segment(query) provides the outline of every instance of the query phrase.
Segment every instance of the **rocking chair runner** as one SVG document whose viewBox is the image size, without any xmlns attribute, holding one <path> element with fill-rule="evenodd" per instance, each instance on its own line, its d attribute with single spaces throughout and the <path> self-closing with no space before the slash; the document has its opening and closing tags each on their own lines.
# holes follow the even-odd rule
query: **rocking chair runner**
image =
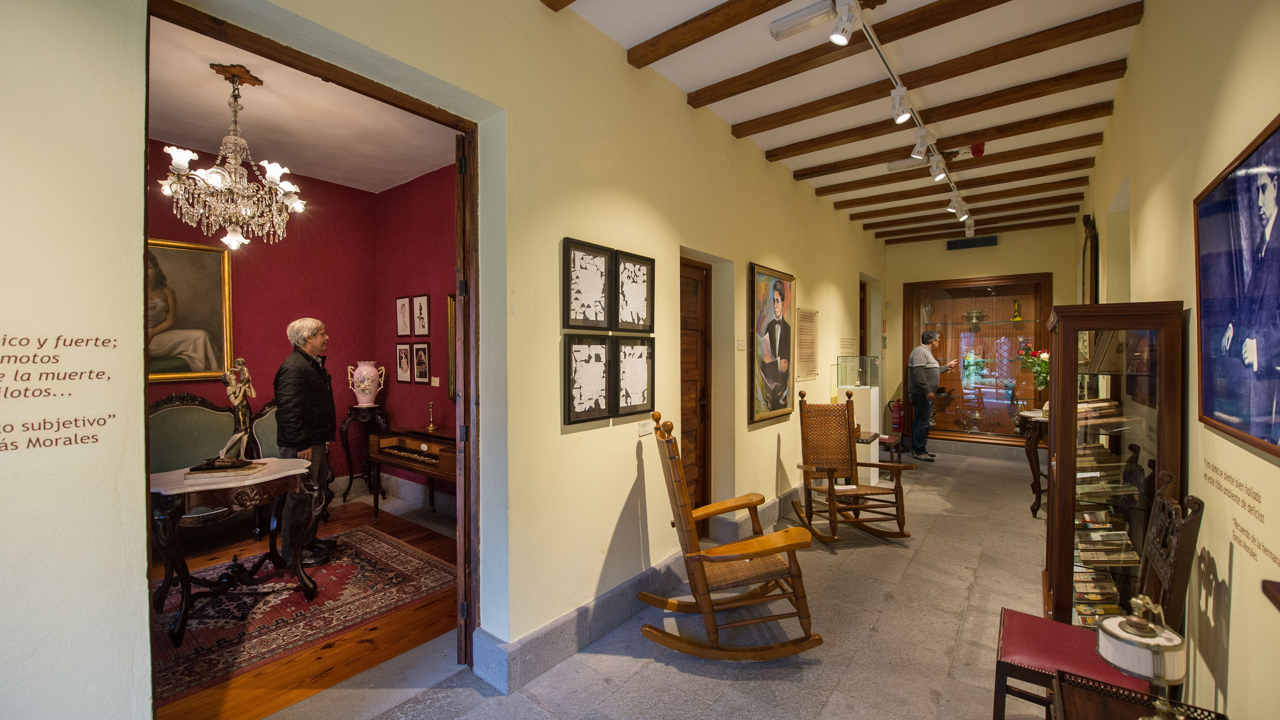
<svg viewBox="0 0 1280 720">
<path fill-rule="evenodd" d="M 798 521 L 825 544 L 839 541 L 838 524 L 846 523 L 872 535 L 888 538 L 911 537 L 906 530 L 901 471 L 916 469 L 914 464 L 892 463 L 862 463 L 857 460 L 855 445 L 861 429 L 856 423 L 851 391 L 847 391 L 844 405 L 807 403 L 801 390 L 799 404 L 803 463 L 797 466 L 804 472 L 803 495 L 804 507 L 797 501 L 792 501 Z M 893 480 L 892 487 L 859 484 L 857 470 L 861 467 L 889 470 Z M 825 514 L 830 526 L 830 535 L 813 528 L 815 493 L 824 495 L 816 514 Z M 872 523 L 896 522 L 897 530 L 884 529 Z M 851 484 L 839 485 L 835 481 L 847 479 Z M 825 484 L 817 484 L 818 477 L 825 477 Z"/>
<path fill-rule="evenodd" d="M 754 493 L 692 509 L 672 422 L 661 423 L 661 414 L 654 411 L 655 434 L 674 518 L 672 525 L 677 529 L 694 601 L 669 600 L 642 591 L 637 596 L 642 602 L 668 611 L 703 615 L 708 643 L 687 639 L 647 624 L 642 629 L 643 636 L 667 648 L 704 659 L 735 661 L 766 661 L 794 655 L 822 644 L 821 636 L 811 631 L 811 620 L 796 550 L 811 546 L 810 534 L 799 527 L 764 535 L 756 508 L 765 501 L 762 495 Z M 747 647 L 721 647 L 719 630 L 795 617 L 799 622 L 804 636 L 770 645 Z M 700 549 L 696 522 L 741 509 L 749 510 L 754 537 L 706 550 Z M 734 622 L 719 623 L 716 612 L 786 599 L 794 608 L 794 612 L 751 618 Z M 735 596 L 713 598 L 711 593 L 741 587 L 751 587 Z"/>
</svg>

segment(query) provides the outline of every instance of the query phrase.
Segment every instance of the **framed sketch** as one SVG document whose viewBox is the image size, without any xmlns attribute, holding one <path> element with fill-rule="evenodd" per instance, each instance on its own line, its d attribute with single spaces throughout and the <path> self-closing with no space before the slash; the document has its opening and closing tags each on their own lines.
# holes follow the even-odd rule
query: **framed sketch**
<svg viewBox="0 0 1280 720">
<path fill-rule="evenodd" d="M 748 398 L 749 422 L 756 422 L 789 414 L 794 411 L 794 389 L 792 361 L 792 329 L 795 319 L 794 276 L 750 262 L 748 289 L 749 347 L 750 353 Z"/>
<path fill-rule="evenodd" d="M 228 247 L 149 239 L 147 245 L 145 268 L 147 281 L 146 302 L 148 382 L 159 382 L 220 379 L 232 359 L 232 327 L 230 257 Z"/>
<path fill-rule="evenodd" d="M 616 291 L 614 300 L 617 314 L 613 329 L 620 331 L 652 333 L 654 328 L 653 320 L 654 308 L 654 279 L 655 261 L 651 258 L 616 250 L 614 264 L 616 281 Z"/>
<path fill-rule="evenodd" d="M 615 416 L 619 417 L 654 411 L 654 337 L 614 337 L 614 380 L 612 387 Z"/>
<path fill-rule="evenodd" d="M 1197 315 L 1199 323 L 1199 420 L 1206 425 L 1265 452 L 1280 458 L 1280 225 L 1278 207 L 1280 185 L 1280 117 L 1275 118 L 1194 201 L 1197 268 Z"/>
<path fill-rule="evenodd" d="M 452 400 L 457 397 L 456 384 L 456 294 L 447 294 L 448 330 L 447 334 L 448 342 L 448 398 Z"/>
<path fill-rule="evenodd" d="M 565 237 L 563 243 L 563 328 L 608 330 L 614 312 L 611 293 L 611 271 L 613 260 L 613 251 L 607 248 Z"/>
<path fill-rule="evenodd" d="M 413 381 L 413 359 L 411 346 L 407 344 L 396 344 L 396 378 L 398 382 L 405 383 L 409 383 Z"/>
<path fill-rule="evenodd" d="M 418 336 L 429 336 L 430 314 L 430 295 L 421 295 L 412 297 L 412 317 L 413 335 Z"/>
<path fill-rule="evenodd" d="M 413 335 L 413 326 L 411 316 L 411 297 L 401 297 L 395 299 L 396 307 L 397 337 L 404 337 Z"/>
<path fill-rule="evenodd" d="M 413 374 L 413 382 L 421 384 L 431 384 L 430 357 L 430 343 L 412 344 Z"/>
<path fill-rule="evenodd" d="M 613 339 L 605 335 L 564 335 L 564 424 L 569 425 L 610 417 L 611 412 L 609 398 L 611 355 L 610 346 Z"/>
</svg>

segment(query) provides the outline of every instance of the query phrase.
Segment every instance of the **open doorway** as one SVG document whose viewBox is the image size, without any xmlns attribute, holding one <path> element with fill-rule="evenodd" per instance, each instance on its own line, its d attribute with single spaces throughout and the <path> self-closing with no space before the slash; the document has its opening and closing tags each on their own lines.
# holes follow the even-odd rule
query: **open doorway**
<svg viewBox="0 0 1280 720">
<path fill-rule="evenodd" d="M 146 291 L 157 307 L 149 327 L 150 472 L 180 470 L 219 452 L 231 431 L 244 431 L 247 458 L 279 456 L 272 377 L 291 349 L 284 330 L 293 318 L 318 317 L 332 337 L 327 353 L 338 429 L 329 456 L 334 478 L 316 535 L 338 543 L 330 562 L 303 570 L 318 587 L 309 599 L 280 537 L 283 573 L 271 557 L 251 580 L 244 575 L 262 554 L 275 551 L 274 527 L 289 535 L 272 489 L 245 482 L 239 493 L 160 497 L 151 484 L 153 512 L 162 511 L 152 536 L 166 536 L 166 550 L 152 554 L 151 577 L 156 583 L 152 665 L 186 659 L 154 685 L 158 717 L 262 717 L 456 628 L 458 662 L 471 664 L 470 634 L 478 624 L 477 354 L 477 135 L 475 123 L 177 3 L 152 2 L 149 102 L 147 263 L 173 276 L 167 292 L 153 282 Z M 306 209 L 289 217 L 284 238 L 269 244 L 258 237 L 235 249 L 175 216 L 173 199 L 159 192 L 172 161 L 165 146 L 194 150 L 191 168 L 211 168 L 230 120 L 229 85 L 209 65 L 241 66 L 264 85 L 241 84 L 240 130 L 255 163 L 267 160 L 286 166 Z M 368 359 L 386 371 L 384 387 L 364 408 L 342 377 Z M 247 377 L 236 371 L 229 389 L 220 379 L 239 357 L 251 371 L 256 393 L 240 413 L 228 392 Z M 154 339 L 171 330 L 204 331 L 200 352 L 164 350 Z M 211 587 L 194 587 L 179 644 L 172 632 L 183 602 L 176 564 Z M 257 652 L 192 653 L 238 643 Z M 198 322 L 196 313 L 217 306 L 221 315 Z M 197 283 L 202 261 L 217 271 Z M 409 312 L 409 328 L 400 327 L 402 304 Z M 287 633 L 269 632 L 302 617 Z"/>
</svg>

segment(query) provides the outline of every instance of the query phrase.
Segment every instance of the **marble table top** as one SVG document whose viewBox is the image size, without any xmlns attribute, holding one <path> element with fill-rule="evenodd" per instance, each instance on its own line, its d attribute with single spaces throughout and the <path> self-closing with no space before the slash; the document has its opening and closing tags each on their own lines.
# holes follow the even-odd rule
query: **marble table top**
<svg viewBox="0 0 1280 720">
<path fill-rule="evenodd" d="M 311 461 L 300 459 L 264 458 L 253 463 L 268 465 L 265 469 L 249 475 L 214 477 L 186 476 L 187 469 L 183 469 L 154 474 L 150 474 L 150 491 L 168 496 L 185 494 L 199 491 L 223 489 L 250 486 L 283 477 L 306 473 Z"/>
</svg>

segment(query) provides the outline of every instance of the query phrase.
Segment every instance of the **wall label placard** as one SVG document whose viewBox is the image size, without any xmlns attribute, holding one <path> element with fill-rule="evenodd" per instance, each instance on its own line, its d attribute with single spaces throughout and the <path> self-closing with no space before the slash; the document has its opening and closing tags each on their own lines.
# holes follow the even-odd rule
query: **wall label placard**
<svg viewBox="0 0 1280 720">
<path fill-rule="evenodd" d="M 1203 477 L 1205 481 L 1260 522 L 1265 524 L 1265 516 L 1262 510 L 1262 497 L 1259 491 L 1241 480 L 1222 470 L 1212 461 L 1205 459 Z"/>
</svg>

